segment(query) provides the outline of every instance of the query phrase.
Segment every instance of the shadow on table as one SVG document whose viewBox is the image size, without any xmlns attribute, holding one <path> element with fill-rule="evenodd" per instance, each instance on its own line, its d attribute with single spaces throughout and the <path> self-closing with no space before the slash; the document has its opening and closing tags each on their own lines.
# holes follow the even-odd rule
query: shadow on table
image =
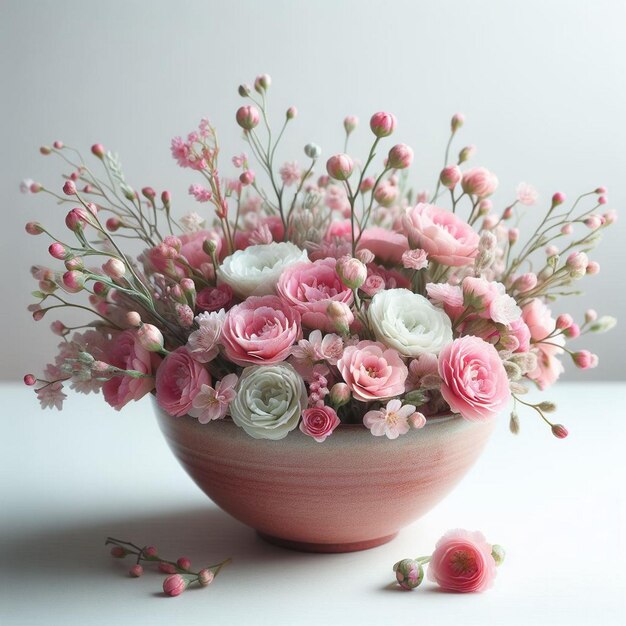
<svg viewBox="0 0 626 626">
<path fill-rule="evenodd" d="M 217 508 L 199 508 L 175 511 L 169 510 L 132 518 L 112 518 L 98 522 L 86 522 L 73 526 L 55 527 L 33 530 L 19 530 L 2 535 L 3 569 L 10 571 L 12 576 L 43 579 L 51 575 L 60 576 L 70 584 L 74 580 L 92 576 L 97 579 L 107 572 L 120 577 L 127 577 L 129 568 L 134 562 L 129 555 L 124 559 L 115 559 L 110 556 L 110 548 L 104 545 L 107 536 L 143 545 L 154 545 L 165 559 L 174 560 L 180 556 L 188 556 L 195 571 L 231 556 L 238 575 L 241 579 L 258 579 L 259 574 L 265 577 L 278 570 L 293 570 L 293 575 L 301 575 L 316 562 L 346 559 L 350 555 L 316 554 L 300 553 L 267 544 L 252 530 Z M 156 565 L 148 564 L 144 567 L 156 570 Z"/>
</svg>

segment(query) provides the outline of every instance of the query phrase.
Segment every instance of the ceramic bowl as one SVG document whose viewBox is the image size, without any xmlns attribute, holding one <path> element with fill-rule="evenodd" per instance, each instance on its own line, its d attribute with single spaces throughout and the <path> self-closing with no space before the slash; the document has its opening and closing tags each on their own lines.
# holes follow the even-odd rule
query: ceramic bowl
<svg viewBox="0 0 626 626">
<path fill-rule="evenodd" d="M 281 441 L 259 440 L 251 437 L 227 418 L 204 425 L 189 417 L 170 417 L 154 403 L 159 424 L 171 449 L 188 474 L 217 505 L 237 519 L 255 529 L 266 540 L 287 547 L 314 552 L 347 552 L 374 547 L 392 539 L 401 528 L 419 518 L 449 493 L 478 458 L 494 427 L 496 421 L 470 422 L 456 416 L 431 418 L 423 429 L 411 431 L 395 440 L 373 436 L 363 425 L 342 425 L 321 444 L 296 429 Z"/>
</svg>

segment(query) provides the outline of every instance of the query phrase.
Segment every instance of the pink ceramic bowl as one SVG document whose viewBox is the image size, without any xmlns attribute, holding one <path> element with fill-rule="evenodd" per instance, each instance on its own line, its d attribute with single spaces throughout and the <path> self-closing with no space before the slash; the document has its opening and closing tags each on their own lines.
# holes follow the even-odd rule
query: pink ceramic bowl
<svg viewBox="0 0 626 626">
<path fill-rule="evenodd" d="M 257 530 L 262 537 L 276 544 L 301 550 L 321 552 L 348 552 L 377 546 L 391 540 L 401 528 L 420 517 L 451 491 L 479 456 L 494 427 L 495 420 L 484 422 L 469 422 L 459 417 L 449 416 L 431 419 L 423 429 L 412 431 L 396 440 L 374 437 L 363 425 L 342 425 L 324 442 L 320 444 L 296 429 L 280 441 L 258 440 L 249 436 L 229 419 L 202 425 L 190 417 L 171 417 L 159 409 L 155 403 L 159 424 L 171 449 L 190 476 L 217 505 L 237 519 Z"/>
</svg>

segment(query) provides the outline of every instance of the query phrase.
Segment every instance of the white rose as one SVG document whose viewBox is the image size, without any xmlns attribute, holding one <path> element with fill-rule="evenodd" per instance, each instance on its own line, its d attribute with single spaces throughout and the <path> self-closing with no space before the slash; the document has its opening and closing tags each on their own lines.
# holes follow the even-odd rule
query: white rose
<svg viewBox="0 0 626 626">
<path fill-rule="evenodd" d="M 308 261 L 307 253 L 290 242 L 275 242 L 270 244 L 252 245 L 243 250 L 239 250 L 224 259 L 218 270 L 218 277 L 220 281 L 229 285 L 237 296 L 245 298 L 251 295 L 260 296 L 274 293 L 275 287 L 282 272 L 286 267 L 299 262 Z"/>
<path fill-rule="evenodd" d="M 289 432 L 297 427 L 302 411 L 306 408 L 308 400 L 304 380 L 288 362 L 275 365 L 252 366 L 244 369 L 239 381 L 236 398 L 230 403 L 230 411 L 233 421 L 254 438 L 276 440 L 284 438 Z"/>
<path fill-rule="evenodd" d="M 377 340 L 394 349 L 404 356 L 415 357 L 425 353 L 438 354 L 442 348 L 453 341 L 451 321 L 444 311 L 436 307 L 425 298 L 406 289 L 390 289 L 375 293 L 368 310 L 368 317 Z"/>
</svg>

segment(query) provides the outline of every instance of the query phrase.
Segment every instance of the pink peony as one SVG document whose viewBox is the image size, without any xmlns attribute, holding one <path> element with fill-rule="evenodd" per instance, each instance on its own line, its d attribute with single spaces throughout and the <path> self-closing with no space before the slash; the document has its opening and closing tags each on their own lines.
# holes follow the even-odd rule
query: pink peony
<svg viewBox="0 0 626 626">
<path fill-rule="evenodd" d="M 409 249 L 408 241 L 405 235 L 380 227 L 373 226 L 365 229 L 362 234 L 358 246 L 359 249 L 364 248 L 369 249 L 376 257 L 380 261 L 385 263 L 402 264 L 402 254 Z"/>
<path fill-rule="evenodd" d="M 165 358 L 157 371 L 156 380 L 156 396 L 159 406 L 169 414 L 173 416 L 182 416 L 188 413 L 193 407 L 192 403 L 197 394 L 201 391 L 202 385 L 211 385 L 211 378 L 207 370 L 195 360 L 191 356 L 185 347 L 179 347 Z"/>
<path fill-rule="evenodd" d="M 390 398 L 402 394 L 405 390 L 405 384 L 408 374 L 408 370 L 397 351 L 389 348 L 378 342 L 364 340 L 355 345 L 346 347 L 341 359 L 337 363 L 337 368 L 356 399 L 365 402 Z"/>
<path fill-rule="evenodd" d="M 288 305 L 277 296 L 267 295 L 265 296 L 250 296 L 242 303 L 231 308 L 226 315 L 221 338 L 227 358 L 240 365 L 260 364 L 275 364 L 284 360 L 290 355 L 292 345 L 301 337 L 300 322 L 300 315 L 296 309 Z"/>
<path fill-rule="evenodd" d="M 284 270 L 277 284 L 277 292 L 288 307 L 292 307 L 300 313 L 303 325 L 312 328 L 328 332 L 333 332 L 335 327 L 327 312 L 328 307 L 331 302 L 338 302 L 350 306 L 354 300 L 352 290 L 345 286 L 336 271 L 336 258 L 327 258 L 311 263 L 299 263 Z"/>
<path fill-rule="evenodd" d="M 443 264 L 453 266 L 464 266 L 473 263 L 478 250 L 479 235 L 464 221 L 448 210 L 429 204 L 420 203 L 408 211 L 403 220 L 404 225 L 413 246 L 425 250 L 429 258 Z"/>
<path fill-rule="evenodd" d="M 509 403 L 511 396 L 507 374 L 497 351 L 494 346 L 477 337 L 465 336 L 455 340 L 440 352 L 438 368 L 442 382 L 440 391 L 444 399 L 453 411 L 470 421 L 479 421 L 488 419 L 499 412 Z"/>
<path fill-rule="evenodd" d="M 541 301 L 537 299 L 533 299 L 522 308 L 522 318 L 529 330 L 532 342 L 538 353 L 537 367 L 526 375 L 531 379 L 534 380 L 540 389 L 544 389 L 556 382 L 564 368 L 557 356 L 563 353 L 562 347 L 565 342 L 563 335 L 557 335 L 549 339 L 549 344 L 542 341 L 555 330 L 556 322 L 552 316 L 549 308 Z"/>
<path fill-rule="evenodd" d="M 321 406 L 307 409 L 303 411 L 299 428 L 305 434 L 312 437 L 318 442 L 323 442 L 334 430 L 341 423 L 334 409 L 328 406 Z"/>
<path fill-rule="evenodd" d="M 117 410 L 121 409 L 132 400 L 138 400 L 148 393 L 154 388 L 155 382 L 151 375 L 159 366 L 161 359 L 156 353 L 145 350 L 138 342 L 135 331 L 125 330 L 112 340 L 106 359 L 106 363 L 123 370 L 134 370 L 149 376 L 142 378 L 135 378 L 128 376 L 115 376 L 106 381 L 102 388 L 105 401 Z"/>
<path fill-rule="evenodd" d="M 496 563 L 492 555 L 492 547 L 481 533 L 457 529 L 448 532 L 439 540 L 430 561 L 428 569 L 428 578 L 438 584 L 445 590 L 459 592 L 481 592 L 491 587 L 496 575 Z"/>
</svg>

